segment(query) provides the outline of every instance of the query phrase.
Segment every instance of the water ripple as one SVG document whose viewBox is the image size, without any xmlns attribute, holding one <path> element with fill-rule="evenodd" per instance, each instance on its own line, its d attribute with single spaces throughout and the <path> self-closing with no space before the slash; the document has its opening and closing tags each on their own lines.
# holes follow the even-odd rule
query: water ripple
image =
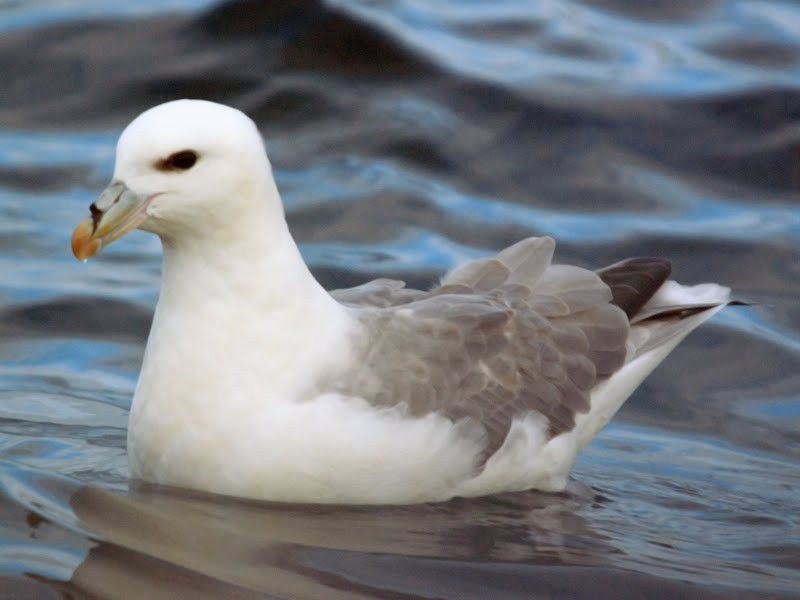
<svg viewBox="0 0 800 600">
<path fill-rule="evenodd" d="M 379 1 L 361 0 L 270 2 L 246 0 L 209 9 L 209 1 L 68 3 L 49 1 L 0 5 L 0 65 L 8 77 L 0 103 L 0 405 L 0 571 L 35 574 L 66 595 L 115 597 L 103 577 L 140 584 L 154 594 L 226 597 L 243 591 L 280 597 L 417 597 L 435 592 L 445 597 L 550 596 L 791 597 L 797 587 L 800 548 L 797 487 L 800 332 L 800 214 L 797 209 L 800 90 L 800 13 L 795 2 L 756 0 L 683 0 L 639 3 L 616 0 Z M 165 489 L 128 489 L 124 427 L 159 281 L 160 246 L 156 237 L 134 233 L 83 266 L 69 256 L 69 233 L 112 174 L 115 140 L 122 126 L 141 109 L 171 97 L 199 95 L 245 108 L 263 129 L 291 226 L 316 276 L 331 288 L 385 275 L 427 286 L 451 267 L 532 234 L 558 238 L 557 260 L 595 267 L 633 255 L 668 254 L 680 281 L 720 280 L 756 306 L 726 310 L 692 336 L 647 380 L 578 463 L 570 490 L 563 495 L 523 494 L 421 507 L 302 507 L 255 504 Z"/>
</svg>

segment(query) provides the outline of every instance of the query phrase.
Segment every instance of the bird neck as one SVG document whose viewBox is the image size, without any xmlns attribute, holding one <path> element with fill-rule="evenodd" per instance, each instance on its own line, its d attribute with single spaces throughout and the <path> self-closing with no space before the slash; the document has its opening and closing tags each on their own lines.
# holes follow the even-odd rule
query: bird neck
<svg viewBox="0 0 800 600">
<path fill-rule="evenodd" d="M 282 227 L 271 224 L 269 228 L 259 227 L 258 221 L 252 220 L 224 235 L 214 235 L 201 239 L 163 240 L 162 287 L 160 301 L 184 303 L 202 302 L 203 297 L 271 305 L 279 305 L 288 301 L 323 301 L 327 294 L 312 276 L 284 223 Z"/>
<path fill-rule="evenodd" d="M 306 309 L 311 309 L 315 303 L 330 309 L 331 304 L 336 304 L 314 278 L 303 260 L 300 252 L 289 231 L 284 215 L 282 204 L 272 176 L 260 184 L 261 194 L 255 194 L 253 190 L 242 190 L 254 201 L 243 201 L 219 214 L 209 215 L 208 224 L 202 231 L 184 230 L 177 236 L 162 235 L 163 251 L 163 267 L 160 303 L 197 305 L 205 297 L 212 299 L 224 299 L 229 305 L 247 303 L 257 305 L 263 310 L 280 307 L 285 304 L 307 304 Z"/>
<path fill-rule="evenodd" d="M 347 336 L 354 322 L 350 312 L 331 297 L 311 274 L 291 236 L 275 191 L 277 201 L 260 203 L 249 210 L 237 210 L 225 228 L 218 228 L 204 236 L 187 236 L 177 239 L 163 238 L 164 254 L 161 290 L 149 344 L 173 344 L 176 336 L 192 338 L 200 334 L 223 345 L 300 348 L 305 344 L 335 344 Z"/>
<path fill-rule="evenodd" d="M 353 333 L 358 327 L 356 318 L 325 291 L 314 278 L 305 264 L 283 218 L 269 220 L 266 212 L 247 215 L 237 223 L 234 236 L 218 239 L 212 236 L 203 243 L 187 238 L 179 241 L 164 239 L 164 258 L 161 291 L 148 342 L 134 404 L 136 414 L 140 414 L 143 406 L 164 401 L 183 407 L 188 413 L 214 399 L 236 402 L 244 399 L 252 392 L 231 394 L 230 390 L 250 390 L 266 402 L 278 402 L 306 396 L 310 384 L 345 360 Z"/>
</svg>

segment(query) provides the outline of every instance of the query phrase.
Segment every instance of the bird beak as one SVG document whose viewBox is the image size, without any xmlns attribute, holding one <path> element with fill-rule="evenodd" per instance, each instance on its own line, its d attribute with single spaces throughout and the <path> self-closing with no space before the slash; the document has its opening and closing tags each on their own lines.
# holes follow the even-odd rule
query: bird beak
<svg viewBox="0 0 800 600">
<path fill-rule="evenodd" d="M 133 192 L 121 182 L 114 182 L 107 187 L 90 207 L 91 216 L 77 225 L 72 236 L 72 251 L 77 259 L 84 261 L 98 254 L 103 248 L 137 227 L 148 218 L 146 210 L 153 196 L 145 197 Z"/>
</svg>

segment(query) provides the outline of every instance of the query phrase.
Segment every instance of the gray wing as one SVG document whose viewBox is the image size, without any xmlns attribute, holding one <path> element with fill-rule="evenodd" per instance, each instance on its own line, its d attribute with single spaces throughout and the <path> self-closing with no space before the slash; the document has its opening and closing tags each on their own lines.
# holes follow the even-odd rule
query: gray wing
<svg viewBox="0 0 800 600">
<path fill-rule="evenodd" d="M 406 405 L 410 415 L 423 415 L 436 410 L 453 419 L 472 418 L 484 426 L 488 437 L 487 456 L 500 447 L 515 416 L 533 410 L 547 417 L 551 436 L 574 428 L 576 413 L 589 411 L 590 393 L 597 379 L 615 372 L 624 362 L 629 325 L 625 312 L 613 304 L 611 289 L 593 272 L 575 267 L 550 265 L 555 243 L 549 238 L 528 238 L 492 258 L 471 262 L 445 276 L 440 286 L 426 293 L 407 290 L 387 279 L 361 286 L 360 292 L 337 293 L 340 302 L 361 298 L 360 320 L 369 333 L 359 351 L 358 370 L 348 376 L 340 391 L 360 396 L 379 406 Z"/>
<path fill-rule="evenodd" d="M 353 288 L 334 290 L 330 292 L 331 296 L 342 304 L 357 307 L 368 307 L 385 308 L 405 304 L 424 297 L 428 294 L 423 291 L 405 288 L 405 283 L 402 281 L 383 278 L 374 280 Z"/>
</svg>

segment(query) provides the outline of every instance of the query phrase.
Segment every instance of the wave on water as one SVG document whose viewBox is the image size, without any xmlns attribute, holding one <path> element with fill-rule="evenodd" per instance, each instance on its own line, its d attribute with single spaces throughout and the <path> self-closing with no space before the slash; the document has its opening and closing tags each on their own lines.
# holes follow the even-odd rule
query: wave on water
<svg viewBox="0 0 800 600">
<path fill-rule="evenodd" d="M 716 0 L 631 3 L 618 0 L 499 1 L 490 3 L 342 0 L 117 3 L 114 8 L 89 0 L 83 3 L 25 1 L 2 7 L 0 133 L 0 501 L 3 522 L 0 590 L 87 597 L 175 596 L 376 598 L 582 596 L 715 598 L 790 597 L 800 583 L 797 464 L 800 459 L 800 307 L 800 213 L 797 208 L 800 90 L 799 7 L 765 0 Z M 728 309 L 692 336 L 648 379 L 576 465 L 573 486 L 565 495 L 523 494 L 421 507 L 387 508 L 275 506 L 128 485 L 125 440 L 127 413 L 157 292 L 161 252 L 156 238 L 137 233 L 116 244 L 99 260 L 80 266 L 69 254 L 69 233 L 111 174 L 116 136 L 132 117 L 154 104 L 180 97 L 200 97 L 233 105 L 253 116 L 264 134 L 292 228 L 313 271 L 326 287 L 344 287 L 385 275 L 425 287 L 461 260 L 481 256 L 529 235 L 554 235 L 558 261 L 596 267 L 633 255 L 668 255 L 681 282 L 721 281 L 755 306 Z"/>
</svg>

